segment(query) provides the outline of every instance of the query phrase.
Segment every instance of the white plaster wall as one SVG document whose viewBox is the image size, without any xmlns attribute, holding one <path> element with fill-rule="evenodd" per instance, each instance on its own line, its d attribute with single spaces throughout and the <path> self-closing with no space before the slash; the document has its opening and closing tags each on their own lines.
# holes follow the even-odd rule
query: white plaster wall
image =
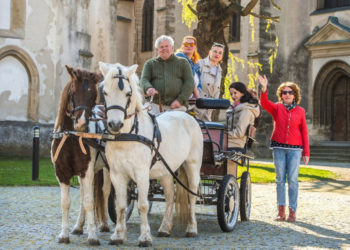
<svg viewBox="0 0 350 250">
<path fill-rule="evenodd" d="M 22 63 L 12 56 L 8 56 L 0 60 L 0 120 L 4 121 L 9 120 L 13 120 L 26 121 L 27 119 L 28 90 L 28 75 Z"/>
<path fill-rule="evenodd" d="M 0 29 L 8 30 L 10 29 L 11 21 L 11 0 L 1 0 L 0 3 Z"/>
<path fill-rule="evenodd" d="M 114 40 L 111 40 L 112 35 L 111 32 L 111 25 L 114 25 L 115 29 L 115 32 L 117 32 L 117 24 L 110 24 L 110 16 L 109 5 L 108 1 L 91 1 L 89 11 L 90 11 L 89 26 L 89 32 L 92 36 L 91 37 L 91 52 L 95 55 L 92 59 L 92 70 L 97 71 L 98 69 L 98 62 L 101 61 L 111 63 L 115 63 L 117 55 L 116 48 L 117 44 L 115 42 L 113 45 Z"/>
<path fill-rule="evenodd" d="M 311 34 L 312 29 L 310 13 L 312 12 L 313 1 L 297 0 L 291 1 L 284 1 L 280 2 L 281 11 L 277 12 L 280 17 L 280 21 L 277 25 L 279 41 L 280 41 L 279 51 L 278 53 L 284 58 L 290 57 L 295 49 L 299 47 L 306 37 Z"/>
</svg>

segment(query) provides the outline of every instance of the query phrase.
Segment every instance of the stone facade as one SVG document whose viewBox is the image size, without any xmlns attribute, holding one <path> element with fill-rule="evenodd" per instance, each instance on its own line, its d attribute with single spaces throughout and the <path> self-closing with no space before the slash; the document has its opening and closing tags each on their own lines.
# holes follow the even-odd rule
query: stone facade
<svg viewBox="0 0 350 250">
<path fill-rule="evenodd" d="M 72 1 L 64 0 L 1 0 L 0 6 L 0 138 L 4 141 L 0 153 L 5 155 L 20 152 L 13 149 L 14 144 L 30 150 L 32 126 L 37 125 L 43 127 L 42 133 L 47 133 L 53 125 L 56 116 L 60 93 L 69 78 L 64 68 L 65 64 L 98 72 L 98 61 L 119 62 L 126 65 L 139 64 L 138 72 L 140 76 L 144 61 L 156 55 L 156 51 L 142 51 L 142 34 L 143 8 L 146 0 L 114 0 L 104 1 L 76 0 Z M 266 32 L 267 20 L 254 18 L 252 27 L 249 16 L 240 18 L 240 40 L 228 44 L 230 50 L 235 56 L 244 60 L 245 64 L 236 63 L 236 73 L 240 81 L 249 83 L 248 74 L 255 74 L 257 69 L 248 67 L 247 62 L 262 63 L 262 74 L 266 74 L 270 81 L 269 96 L 272 100 L 277 100 L 274 93 L 280 83 L 287 80 L 294 81 L 300 85 L 303 97 L 301 104 L 306 110 L 311 142 L 317 144 L 323 141 L 341 140 L 343 132 L 345 141 L 349 141 L 350 125 L 349 111 L 337 108 L 340 104 L 350 108 L 350 82 L 350 10 L 349 6 L 331 9 L 323 8 L 326 0 L 314 0 L 310 1 L 296 0 L 294 1 L 276 1 L 281 7 L 280 11 L 275 9 L 269 1 L 262 1 L 254 8 L 254 12 L 266 15 L 280 15 L 280 22 L 271 26 L 272 32 Z M 163 34 L 173 36 L 176 48 L 180 47 L 183 36 L 191 34 L 194 27 L 188 29 L 181 21 L 181 6 L 177 0 L 153 0 L 153 44 L 157 37 Z M 271 117 L 265 114 L 258 130 L 258 147 L 257 154 L 262 157 L 270 157 L 270 153 L 267 149 L 272 128 Z M 269 62 L 270 49 L 276 47 L 274 40 L 277 36 L 279 40 L 278 51 L 271 74 Z M 26 134 L 11 140 L 6 139 L 10 125 L 12 134 Z M 46 143 L 42 150 L 42 155 L 48 155 L 49 143 L 47 139 L 42 139 Z M 335 109 L 344 119 L 345 123 L 334 114 Z M 348 103 L 340 102 L 341 98 L 349 99 Z M 243 6 L 249 0 L 241 0 Z M 345 89 L 345 95 L 341 92 Z"/>
</svg>

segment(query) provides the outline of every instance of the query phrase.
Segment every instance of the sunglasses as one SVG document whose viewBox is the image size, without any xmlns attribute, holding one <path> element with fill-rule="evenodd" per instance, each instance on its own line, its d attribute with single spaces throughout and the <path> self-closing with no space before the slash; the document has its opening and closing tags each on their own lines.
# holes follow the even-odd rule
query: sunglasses
<svg viewBox="0 0 350 250">
<path fill-rule="evenodd" d="M 186 42 L 182 44 L 186 47 L 189 47 L 187 46 L 192 47 L 196 46 L 195 45 L 194 43 L 188 43 Z"/>
<path fill-rule="evenodd" d="M 286 94 L 292 95 L 295 93 L 292 91 L 282 91 L 282 93 L 281 91 L 282 95 L 288 95 Z"/>
<path fill-rule="evenodd" d="M 212 49 L 214 47 L 218 47 L 225 48 L 225 45 L 215 42 L 214 42 L 212 46 Z"/>
</svg>

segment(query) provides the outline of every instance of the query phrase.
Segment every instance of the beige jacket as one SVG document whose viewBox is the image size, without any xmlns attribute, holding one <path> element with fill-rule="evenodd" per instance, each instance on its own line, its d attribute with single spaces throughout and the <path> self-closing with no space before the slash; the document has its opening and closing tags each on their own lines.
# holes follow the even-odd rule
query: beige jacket
<svg viewBox="0 0 350 250">
<path fill-rule="evenodd" d="M 220 92 L 220 87 L 222 76 L 222 71 L 221 67 L 218 63 L 216 67 L 217 69 L 217 73 L 216 75 L 211 72 L 211 65 L 209 59 L 209 57 L 206 57 L 206 58 L 199 61 L 198 63 L 200 67 L 201 75 L 201 81 L 202 89 L 200 93 L 200 97 L 205 98 L 219 98 Z M 205 121 L 211 121 L 212 110 L 202 109 L 195 108 L 195 113 L 196 117 Z"/>
<path fill-rule="evenodd" d="M 220 87 L 222 75 L 222 71 L 221 67 L 218 63 L 216 67 L 217 69 L 217 73 L 216 75 L 211 72 L 211 65 L 209 59 L 209 57 L 206 57 L 206 58 L 199 61 L 198 63 L 200 67 L 201 75 L 201 82 L 202 86 L 201 97 L 208 98 L 219 98 L 220 91 Z"/>
<path fill-rule="evenodd" d="M 255 118 L 259 116 L 260 113 L 259 104 L 242 103 L 234 108 L 233 113 L 233 128 L 231 129 L 232 120 L 232 116 L 228 120 L 228 147 L 234 147 L 243 148 L 245 144 L 247 136 L 246 135 L 248 125 L 253 125 Z"/>
</svg>

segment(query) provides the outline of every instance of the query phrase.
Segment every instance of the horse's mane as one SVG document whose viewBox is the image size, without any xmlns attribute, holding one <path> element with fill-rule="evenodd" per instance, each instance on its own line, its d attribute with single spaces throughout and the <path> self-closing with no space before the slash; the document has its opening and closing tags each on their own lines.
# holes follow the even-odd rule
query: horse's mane
<svg viewBox="0 0 350 250">
<path fill-rule="evenodd" d="M 136 110 L 140 111 L 143 110 L 143 93 L 140 86 L 140 82 L 138 77 L 135 71 L 130 77 L 130 83 L 132 88 L 135 92 Z"/>
<path fill-rule="evenodd" d="M 56 132 L 61 128 L 63 127 L 64 120 L 66 115 L 68 103 L 69 101 L 69 91 L 71 87 L 72 83 L 72 80 L 70 80 L 66 85 L 62 91 L 60 98 L 58 113 L 57 118 L 55 123 L 54 132 Z"/>
</svg>

